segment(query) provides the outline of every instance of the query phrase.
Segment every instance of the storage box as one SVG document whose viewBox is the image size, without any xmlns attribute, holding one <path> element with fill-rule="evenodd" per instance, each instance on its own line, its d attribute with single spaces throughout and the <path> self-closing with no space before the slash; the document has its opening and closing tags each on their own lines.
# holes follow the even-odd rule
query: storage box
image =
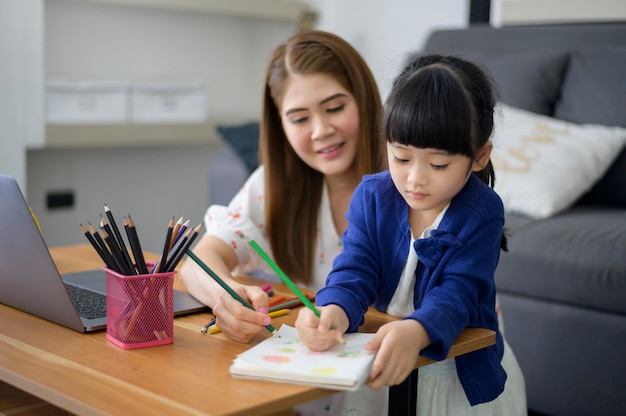
<svg viewBox="0 0 626 416">
<path fill-rule="evenodd" d="M 130 349 L 169 344 L 173 342 L 174 294 L 173 279 L 176 272 L 159 273 L 140 275 L 123 275 L 105 267 L 107 296 L 106 301 L 106 309 L 107 321 L 106 338 L 113 343 L 123 349 Z"/>
<path fill-rule="evenodd" d="M 60 80 L 48 80 L 46 84 L 46 116 L 47 122 L 52 124 L 127 123 L 129 119 L 130 84 L 122 81 L 96 81 L 82 80 L 78 81 Z"/>
<path fill-rule="evenodd" d="M 207 96 L 205 84 L 200 82 L 161 82 L 157 83 L 134 83 L 132 90 L 131 118 L 134 123 L 201 123 L 207 121 Z"/>
</svg>

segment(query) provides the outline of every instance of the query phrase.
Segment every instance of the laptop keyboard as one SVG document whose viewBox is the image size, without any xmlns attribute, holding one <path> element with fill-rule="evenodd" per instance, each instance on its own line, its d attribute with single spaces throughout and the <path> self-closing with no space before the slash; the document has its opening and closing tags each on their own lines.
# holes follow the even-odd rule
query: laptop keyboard
<svg viewBox="0 0 626 416">
<path fill-rule="evenodd" d="M 79 315 L 82 317 L 89 319 L 94 319 L 106 317 L 106 296 L 101 294 L 97 293 L 75 286 L 66 283 L 65 285 Z"/>
</svg>

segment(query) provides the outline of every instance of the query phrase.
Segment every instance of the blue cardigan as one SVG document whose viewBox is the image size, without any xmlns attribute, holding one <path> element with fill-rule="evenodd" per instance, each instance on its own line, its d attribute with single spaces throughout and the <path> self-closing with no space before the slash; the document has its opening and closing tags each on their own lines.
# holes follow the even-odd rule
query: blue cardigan
<svg viewBox="0 0 626 416">
<path fill-rule="evenodd" d="M 504 218 L 503 205 L 498 195 L 472 173 L 466 185 L 454 198 L 436 230 L 432 230 L 429 238 L 416 240 L 414 244 L 419 260 L 417 268 L 414 298 L 415 311 L 404 319 L 418 320 L 429 334 L 432 344 L 423 350 L 422 354 L 434 360 L 445 359 L 453 342 L 466 327 L 488 328 L 497 332 L 497 341 L 495 345 L 456 358 L 457 373 L 469 401 L 473 405 L 493 400 L 503 391 L 506 374 L 500 363 L 503 353 L 503 343 L 498 328 L 495 306 L 495 290 L 494 273 L 499 257 Z M 316 303 L 320 305 L 337 304 L 347 313 L 350 323 L 349 331 L 356 331 L 364 321 L 364 315 L 370 305 L 382 311 L 386 310 L 399 282 L 407 257 L 407 249 L 411 240 L 411 232 L 408 220 L 408 206 L 393 184 L 389 171 L 367 175 L 355 190 L 347 214 L 349 225 L 343 236 L 343 252 L 336 257 L 324 288 L 316 294 Z"/>
</svg>

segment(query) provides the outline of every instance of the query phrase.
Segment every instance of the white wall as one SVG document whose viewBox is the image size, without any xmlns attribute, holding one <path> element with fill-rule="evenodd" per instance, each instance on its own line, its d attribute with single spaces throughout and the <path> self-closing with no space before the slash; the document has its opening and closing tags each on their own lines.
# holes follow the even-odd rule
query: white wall
<svg viewBox="0 0 626 416">
<path fill-rule="evenodd" d="M 14 176 L 22 188 L 26 193 L 26 145 L 40 145 L 44 140 L 43 107 L 43 46 L 42 33 L 43 5 L 42 0 L 2 0 L 0 4 L 0 77 L 0 119 L 0 173 Z"/>
<path fill-rule="evenodd" d="M 28 155 L 28 173 L 29 203 L 41 222 L 43 236 L 50 246 L 88 242 L 78 226 L 89 222 L 99 227 L 99 215 L 104 213 L 103 205 L 108 203 L 121 227 L 123 218 L 130 214 L 136 223 L 144 249 L 159 252 L 162 248 L 168 221 L 173 216 L 177 218 L 182 215 L 191 220 L 193 226 L 201 223 L 208 203 L 208 167 L 218 147 L 214 145 L 164 146 L 147 148 L 131 147 L 124 148 L 62 149 L 29 150 Z M 70 209 L 46 209 L 46 193 L 70 190 L 75 193 L 75 206 Z"/>
<path fill-rule="evenodd" d="M 407 52 L 417 50 L 422 47 L 429 33 L 436 28 L 458 28 L 467 26 L 469 15 L 469 0 L 440 0 L 436 1 L 424 0 L 343 0 L 339 1 L 327 0 L 308 0 L 309 4 L 319 12 L 320 17 L 317 28 L 334 32 L 348 40 L 362 55 L 368 63 L 373 72 L 383 97 L 385 97 L 391 82 L 404 62 Z"/>
</svg>

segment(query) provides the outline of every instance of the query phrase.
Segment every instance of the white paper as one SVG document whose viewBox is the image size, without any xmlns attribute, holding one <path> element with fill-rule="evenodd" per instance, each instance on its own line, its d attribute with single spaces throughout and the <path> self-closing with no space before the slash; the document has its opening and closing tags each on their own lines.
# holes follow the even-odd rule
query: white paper
<svg viewBox="0 0 626 416">
<path fill-rule="evenodd" d="M 375 354 L 365 350 L 364 345 L 375 335 L 367 333 L 356 333 L 344 334 L 345 345 L 338 343 L 331 349 L 321 352 L 315 352 L 308 349 L 297 336 L 297 329 L 283 324 L 279 330 L 280 337 L 274 335 L 241 354 L 236 358 L 230 368 L 230 374 L 235 377 L 249 378 L 300 384 L 312 385 L 337 390 L 355 390 L 367 380 Z"/>
</svg>

